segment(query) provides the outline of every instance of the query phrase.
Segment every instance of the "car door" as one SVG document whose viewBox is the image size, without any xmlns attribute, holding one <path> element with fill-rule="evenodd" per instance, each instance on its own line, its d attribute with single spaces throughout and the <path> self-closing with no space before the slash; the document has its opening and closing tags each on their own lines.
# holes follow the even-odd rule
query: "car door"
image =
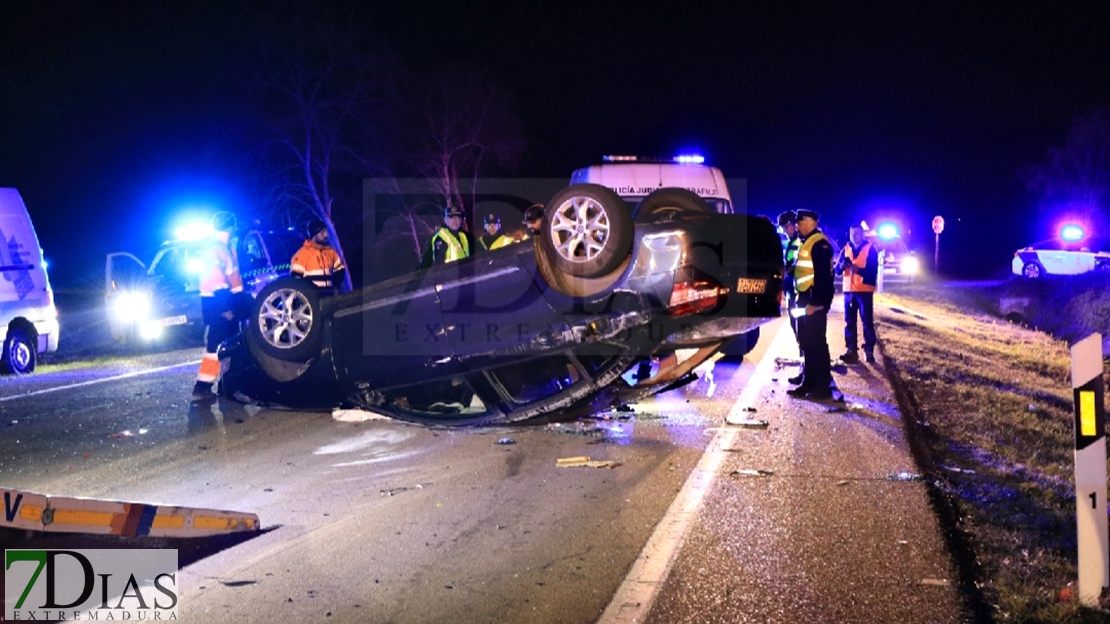
<svg viewBox="0 0 1110 624">
<path fill-rule="evenodd" d="M 122 340 L 126 336 L 131 323 L 131 316 L 123 310 L 117 310 L 117 307 L 129 305 L 128 298 L 135 289 L 142 287 L 147 271 L 146 265 L 134 255 L 126 252 L 114 252 L 107 255 L 105 271 L 105 302 L 110 334 L 114 340 Z"/>
<path fill-rule="evenodd" d="M 506 248 L 480 254 L 474 258 L 437 267 L 432 271 L 447 335 L 451 341 L 455 355 L 464 360 L 478 356 L 511 349 L 522 343 L 532 342 L 542 335 L 561 332 L 567 326 L 549 304 L 536 284 L 534 256 L 529 247 L 514 245 Z"/>
<path fill-rule="evenodd" d="M 1068 254 L 1057 241 L 1052 241 L 1044 244 L 1038 251 L 1037 256 L 1047 274 L 1060 275 L 1072 274 L 1074 270 L 1074 263 L 1069 259 Z"/>
<path fill-rule="evenodd" d="M 354 292 L 325 300 L 324 304 L 330 328 L 328 339 L 338 377 L 356 388 L 385 388 L 464 372 L 457 360 L 441 313 L 436 281 L 429 276 L 430 271 L 421 271 L 361 289 Z"/>
</svg>

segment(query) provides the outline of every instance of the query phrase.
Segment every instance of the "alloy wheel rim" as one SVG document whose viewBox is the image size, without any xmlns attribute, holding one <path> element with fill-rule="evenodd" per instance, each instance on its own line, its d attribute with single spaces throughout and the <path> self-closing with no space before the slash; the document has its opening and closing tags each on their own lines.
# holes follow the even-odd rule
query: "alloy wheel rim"
<svg viewBox="0 0 1110 624">
<path fill-rule="evenodd" d="M 270 294 L 263 302 L 258 314 L 259 328 L 263 338 L 272 346 L 281 349 L 291 349 L 304 342 L 312 327 L 314 321 L 313 312 L 306 297 L 296 289 L 280 289 Z"/>
<path fill-rule="evenodd" d="M 609 216 L 601 204 L 589 197 L 573 197 L 562 203 L 553 213 L 550 226 L 550 235 L 557 253 L 565 260 L 572 262 L 586 262 L 594 259 L 602 252 L 608 240 L 611 227 Z"/>
</svg>

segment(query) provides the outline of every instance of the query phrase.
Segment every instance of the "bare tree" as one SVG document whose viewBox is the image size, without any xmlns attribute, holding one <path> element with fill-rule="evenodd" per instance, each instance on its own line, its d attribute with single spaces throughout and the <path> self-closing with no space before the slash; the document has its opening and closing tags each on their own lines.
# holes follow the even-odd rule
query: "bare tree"
<svg viewBox="0 0 1110 624">
<path fill-rule="evenodd" d="M 372 52 L 353 32 L 336 25 L 344 22 L 315 15 L 283 25 L 279 44 L 263 43 L 247 84 L 256 103 L 260 152 L 265 167 L 273 176 L 271 197 L 288 222 L 298 216 L 319 218 L 327 225 L 333 245 L 348 265 L 335 225 L 337 197 L 341 197 L 356 215 L 361 208 L 359 178 L 382 174 L 387 169 L 383 155 L 390 125 L 388 112 L 398 75 L 397 63 L 388 54 Z M 337 179 L 346 176 L 349 188 L 345 194 L 339 191 Z M 348 271 L 346 287 L 351 288 L 351 278 Z"/>
<path fill-rule="evenodd" d="M 1065 203 L 1075 212 L 1090 220 L 1105 221 L 1110 200 L 1110 109 L 1103 108 L 1076 117 L 1069 131 L 1064 146 L 1049 147 L 1047 162 L 1022 168 L 1018 173 L 1030 189 L 1042 193 L 1042 203 Z"/>
<path fill-rule="evenodd" d="M 419 175 L 431 181 L 445 203 L 465 208 L 474 205 L 474 190 L 479 177 L 497 167 L 512 170 L 525 148 L 520 122 L 513 111 L 511 95 L 499 86 L 488 72 L 471 67 L 453 66 L 432 75 L 418 101 L 419 118 L 416 129 L 417 146 L 410 162 Z M 469 197 L 463 197 L 465 187 L 469 187 Z"/>
</svg>

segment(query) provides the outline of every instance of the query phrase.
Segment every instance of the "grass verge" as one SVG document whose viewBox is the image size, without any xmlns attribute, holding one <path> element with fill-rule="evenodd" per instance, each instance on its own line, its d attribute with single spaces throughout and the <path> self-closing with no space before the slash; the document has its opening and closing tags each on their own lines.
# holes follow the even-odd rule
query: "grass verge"
<svg viewBox="0 0 1110 624">
<path fill-rule="evenodd" d="M 967 289 L 927 288 L 900 294 L 882 294 L 876 311 L 881 347 L 920 468 L 929 476 L 934 502 L 957 560 L 977 621 L 1011 622 L 1110 622 L 1110 610 L 1081 608 L 1073 597 L 1077 555 L 1074 485 L 1074 431 L 1069 349 L 1067 342 L 981 312 L 983 295 Z"/>
</svg>

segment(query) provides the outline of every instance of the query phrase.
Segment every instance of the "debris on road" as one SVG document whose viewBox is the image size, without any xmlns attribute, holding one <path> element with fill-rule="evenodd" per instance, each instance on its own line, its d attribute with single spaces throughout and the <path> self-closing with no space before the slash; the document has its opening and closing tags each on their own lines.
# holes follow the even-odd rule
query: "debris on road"
<svg viewBox="0 0 1110 624">
<path fill-rule="evenodd" d="M 621 463 L 611 460 L 593 460 L 587 456 L 578 456 L 558 459 L 556 463 L 558 467 L 584 467 L 607 468 L 617 467 Z"/>
<path fill-rule="evenodd" d="M 123 431 L 109 434 L 107 437 L 111 439 L 115 439 L 133 437 L 135 434 L 129 430 L 125 430 Z"/>
<path fill-rule="evenodd" d="M 380 494 L 383 496 L 387 496 L 391 497 L 397 494 L 407 491 L 425 489 L 426 486 L 430 486 L 431 482 L 426 483 L 419 483 L 414 486 L 404 486 L 393 488 L 380 490 Z"/>
<path fill-rule="evenodd" d="M 921 585 L 931 586 L 946 587 L 950 585 L 949 579 L 940 579 L 926 578 L 921 580 Z"/>
<path fill-rule="evenodd" d="M 743 476 L 771 476 L 775 473 L 771 470 L 763 469 L 739 469 L 731 471 L 730 475 Z"/>
<path fill-rule="evenodd" d="M 886 476 L 888 481 L 920 481 L 924 480 L 923 475 L 915 473 L 905 472 L 901 472 Z"/>
<path fill-rule="evenodd" d="M 505 437 L 504 438 L 500 438 L 497 442 L 498 445 L 509 445 L 516 444 L 516 442 L 513 438 Z"/>
<path fill-rule="evenodd" d="M 769 427 L 769 422 L 765 420 L 743 418 L 739 419 L 726 419 L 727 424 L 747 428 L 763 429 Z"/>
<path fill-rule="evenodd" d="M 799 358 L 776 357 L 775 361 L 776 369 L 780 369 L 788 367 L 801 366 L 804 362 Z"/>
<path fill-rule="evenodd" d="M 357 409 L 335 409 L 332 413 L 332 419 L 341 422 L 363 422 L 375 420 L 391 420 L 390 418 L 375 412 Z"/>
</svg>

